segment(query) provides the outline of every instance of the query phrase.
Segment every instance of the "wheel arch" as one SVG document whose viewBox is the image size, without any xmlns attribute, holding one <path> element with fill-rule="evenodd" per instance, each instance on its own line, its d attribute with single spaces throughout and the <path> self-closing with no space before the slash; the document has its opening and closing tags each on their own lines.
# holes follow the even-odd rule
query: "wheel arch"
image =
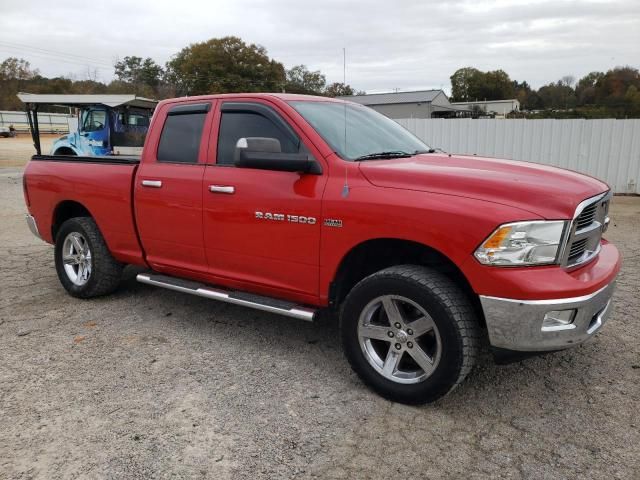
<svg viewBox="0 0 640 480">
<path fill-rule="evenodd" d="M 71 218 L 78 217 L 89 217 L 95 219 L 95 218 L 91 213 L 82 203 L 72 200 L 65 200 L 58 203 L 53 212 L 51 227 L 52 238 L 54 243 L 55 243 L 56 236 L 59 229 L 64 222 Z"/>
<path fill-rule="evenodd" d="M 74 149 L 68 146 L 60 146 L 54 151 L 54 155 L 62 155 L 73 156 L 77 156 L 78 154 Z"/>
<path fill-rule="evenodd" d="M 337 269 L 330 288 L 329 297 L 329 305 L 336 307 L 340 305 L 348 293 L 359 281 L 372 274 L 390 266 L 407 264 L 420 265 L 431 268 L 441 272 L 453 280 L 471 300 L 479 318 L 484 325 L 484 318 L 478 295 L 473 290 L 468 280 L 459 267 L 447 256 L 440 251 L 428 245 L 410 240 L 394 238 L 378 238 L 364 241 L 356 245 L 344 255 Z"/>
</svg>

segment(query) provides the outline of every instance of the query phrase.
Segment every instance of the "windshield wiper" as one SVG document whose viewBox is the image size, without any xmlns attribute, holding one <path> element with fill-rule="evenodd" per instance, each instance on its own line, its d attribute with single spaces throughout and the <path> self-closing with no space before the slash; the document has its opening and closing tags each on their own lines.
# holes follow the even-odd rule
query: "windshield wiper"
<svg viewBox="0 0 640 480">
<path fill-rule="evenodd" d="M 378 152 L 360 156 L 355 159 L 357 161 L 376 159 L 399 158 L 404 158 L 411 157 L 413 154 L 402 151 L 385 151 L 383 152 Z"/>
<path fill-rule="evenodd" d="M 436 148 L 431 148 L 426 152 L 424 153 L 435 153 L 439 151 L 440 152 L 448 155 L 448 152 L 438 147 L 434 147 Z"/>
</svg>

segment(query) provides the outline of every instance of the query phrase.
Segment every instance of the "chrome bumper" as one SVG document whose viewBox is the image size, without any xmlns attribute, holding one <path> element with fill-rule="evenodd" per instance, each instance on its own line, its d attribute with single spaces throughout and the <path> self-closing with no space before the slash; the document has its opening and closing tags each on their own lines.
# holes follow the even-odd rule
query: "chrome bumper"
<svg viewBox="0 0 640 480">
<path fill-rule="evenodd" d="M 26 217 L 26 221 L 29 228 L 32 234 L 36 236 L 37 238 L 42 239 L 41 234 L 40 236 L 38 228 L 34 217 L 31 215 L 27 214 Z"/>
<path fill-rule="evenodd" d="M 612 310 L 611 299 L 615 286 L 615 280 L 605 287 L 591 294 L 580 297 L 545 300 L 521 300 L 484 296 L 480 298 L 486 321 L 490 343 L 494 347 L 510 350 L 527 352 L 558 350 L 576 345 L 585 341 L 595 334 L 605 322 Z M 575 315 L 572 324 L 543 329 L 543 319 L 548 312 L 575 309 Z"/>
</svg>

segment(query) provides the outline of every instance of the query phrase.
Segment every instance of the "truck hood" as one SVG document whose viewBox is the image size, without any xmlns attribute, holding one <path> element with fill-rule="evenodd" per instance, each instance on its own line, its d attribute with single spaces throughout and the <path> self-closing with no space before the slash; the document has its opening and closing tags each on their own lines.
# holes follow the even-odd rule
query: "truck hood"
<svg viewBox="0 0 640 480">
<path fill-rule="evenodd" d="M 461 155 L 427 154 L 414 156 L 410 158 L 368 161 L 362 161 L 359 168 L 368 181 L 377 186 L 389 188 L 408 189 L 477 199 L 516 207 L 547 219 L 563 219 L 572 218 L 576 207 L 583 200 L 608 190 L 608 186 L 597 179 L 571 171 L 549 166 L 525 162 Z"/>
</svg>

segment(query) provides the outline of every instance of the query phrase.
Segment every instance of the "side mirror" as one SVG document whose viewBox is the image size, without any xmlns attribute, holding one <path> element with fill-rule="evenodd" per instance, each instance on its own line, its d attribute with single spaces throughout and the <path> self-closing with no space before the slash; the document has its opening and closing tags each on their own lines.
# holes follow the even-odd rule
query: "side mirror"
<svg viewBox="0 0 640 480">
<path fill-rule="evenodd" d="M 320 165 L 314 160 L 312 156 L 306 153 L 285 153 L 281 151 L 281 146 L 279 140 L 274 138 L 258 137 L 249 137 L 245 138 L 240 138 L 237 143 L 234 154 L 234 166 L 241 168 L 249 168 L 279 171 L 319 174 L 321 173 Z"/>
</svg>

